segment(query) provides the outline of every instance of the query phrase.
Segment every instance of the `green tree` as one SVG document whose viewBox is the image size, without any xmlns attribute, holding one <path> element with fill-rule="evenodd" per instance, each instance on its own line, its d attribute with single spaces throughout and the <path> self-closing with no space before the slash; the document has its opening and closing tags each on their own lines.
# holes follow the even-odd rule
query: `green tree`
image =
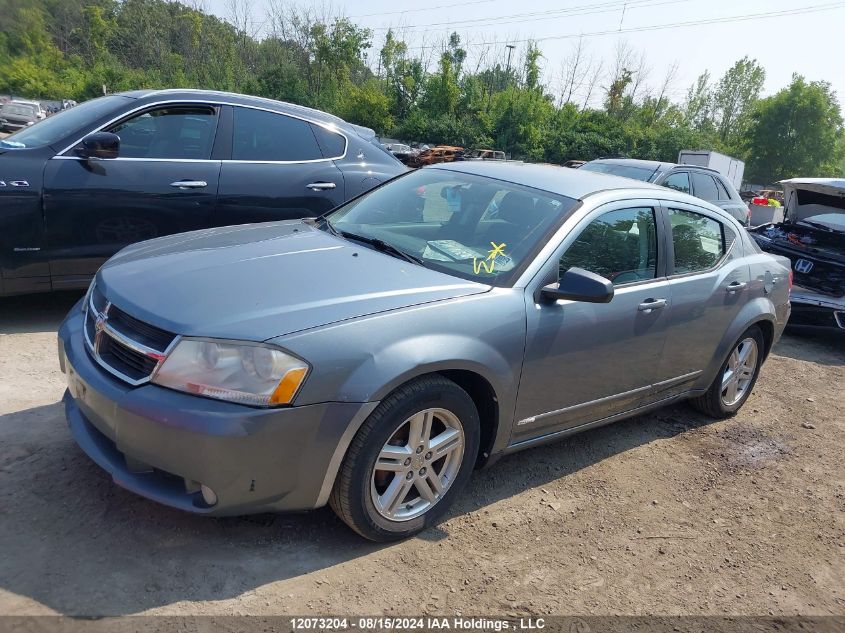
<svg viewBox="0 0 845 633">
<path fill-rule="evenodd" d="M 765 70 L 754 60 L 744 57 L 733 65 L 722 78 L 713 93 L 712 101 L 713 115 L 716 121 L 716 130 L 719 142 L 730 152 L 738 148 L 749 123 L 751 113 L 765 82 Z"/>
<path fill-rule="evenodd" d="M 842 175 L 844 139 L 843 122 L 839 104 L 828 83 L 820 81 L 808 83 L 803 76 L 793 75 L 791 84 L 774 95 L 759 102 L 753 114 L 747 139 L 748 157 L 747 175 L 751 181 L 767 183 L 790 177 Z"/>
</svg>

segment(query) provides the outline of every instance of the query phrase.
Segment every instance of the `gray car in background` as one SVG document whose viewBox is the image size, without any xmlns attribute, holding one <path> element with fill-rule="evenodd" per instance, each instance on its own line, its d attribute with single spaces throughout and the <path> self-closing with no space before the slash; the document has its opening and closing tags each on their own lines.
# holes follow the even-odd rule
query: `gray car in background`
<svg viewBox="0 0 845 633">
<path fill-rule="evenodd" d="M 750 212 L 747 203 L 743 201 L 733 184 L 719 172 L 713 169 L 692 165 L 623 158 L 616 159 L 597 159 L 584 164 L 581 169 L 641 180 L 663 186 L 693 195 L 725 210 L 744 226 L 748 226 L 750 222 Z"/>
<path fill-rule="evenodd" d="M 0 108 L 0 119 L 2 127 L 0 131 L 7 132 L 14 132 L 33 125 L 41 120 L 37 106 L 34 104 L 12 101 L 4 104 Z"/>
<path fill-rule="evenodd" d="M 767 354 L 783 330 L 789 314 L 789 261 L 762 252 L 738 222 L 722 210 L 691 196 L 643 182 L 558 167 L 482 161 L 432 166 L 401 176 L 344 205 L 324 218 L 210 229 L 155 239 L 124 248 L 100 269 L 85 298 L 69 314 L 59 331 L 59 357 L 67 376 L 66 417 L 75 440 L 119 485 L 166 505 L 208 516 L 303 510 L 329 504 L 344 521 L 363 536 L 380 542 L 405 537 L 436 523 L 467 482 L 474 467 L 493 463 L 498 457 L 686 399 L 710 417 L 732 416 L 748 398 Z"/>
</svg>

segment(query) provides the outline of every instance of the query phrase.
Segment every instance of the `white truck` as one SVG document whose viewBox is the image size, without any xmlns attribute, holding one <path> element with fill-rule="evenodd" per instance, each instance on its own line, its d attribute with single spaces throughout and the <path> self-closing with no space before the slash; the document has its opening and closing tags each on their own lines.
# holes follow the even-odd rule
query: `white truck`
<svg viewBox="0 0 845 633">
<path fill-rule="evenodd" d="M 745 163 L 738 159 L 714 151 L 700 150 L 680 150 L 677 163 L 706 167 L 714 169 L 730 180 L 736 189 L 740 190 L 744 173 Z"/>
</svg>

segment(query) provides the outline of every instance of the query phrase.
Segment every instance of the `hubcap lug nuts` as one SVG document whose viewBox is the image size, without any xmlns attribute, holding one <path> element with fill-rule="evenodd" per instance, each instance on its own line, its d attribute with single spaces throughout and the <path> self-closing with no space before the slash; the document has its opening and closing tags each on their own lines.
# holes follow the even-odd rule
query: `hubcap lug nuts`
<svg viewBox="0 0 845 633">
<path fill-rule="evenodd" d="M 432 456 L 432 454 L 430 451 L 426 453 L 425 458 L 426 460 L 430 460 Z"/>
<path fill-rule="evenodd" d="M 408 472 L 405 478 L 409 480 L 412 479 L 414 475 L 413 472 Z"/>
<path fill-rule="evenodd" d="M 423 446 L 419 446 L 416 450 L 417 455 L 418 454 L 422 453 L 423 449 Z"/>
<path fill-rule="evenodd" d="M 407 466 L 409 466 L 411 463 L 411 458 L 409 457 L 410 458 L 406 458 L 405 462 L 404 460 L 404 465 Z"/>
<path fill-rule="evenodd" d="M 424 467 L 420 469 L 419 474 L 420 476 L 424 476 L 426 473 L 426 468 Z"/>
</svg>

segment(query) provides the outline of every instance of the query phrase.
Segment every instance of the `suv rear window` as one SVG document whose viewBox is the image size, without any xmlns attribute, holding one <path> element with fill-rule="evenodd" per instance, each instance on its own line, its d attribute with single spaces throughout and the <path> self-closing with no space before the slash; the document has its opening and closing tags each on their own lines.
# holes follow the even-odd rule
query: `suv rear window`
<svg viewBox="0 0 845 633">
<path fill-rule="evenodd" d="M 695 196 L 705 200 L 719 200 L 718 191 L 713 177 L 708 174 L 697 172 L 691 172 L 692 182 Z"/>
<path fill-rule="evenodd" d="M 724 182 L 719 177 L 715 177 L 716 182 L 718 190 L 719 200 L 731 200 L 732 198 L 728 189 Z"/>
<path fill-rule="evenodd" d="M 664 181 L 663 186 L 672 189 L 686 193 L 690 193 L 690 184 L 688 172 L 677 172 L 672 174 Z"/>
<path fill-rule="evenodd" d="M 322 159 L 323 156 L 310 123 L 285 115 L 267 111 L 235 106 L 232 156 L 233 160 L 256 161 L 302 161 Z"/>
</svg>

